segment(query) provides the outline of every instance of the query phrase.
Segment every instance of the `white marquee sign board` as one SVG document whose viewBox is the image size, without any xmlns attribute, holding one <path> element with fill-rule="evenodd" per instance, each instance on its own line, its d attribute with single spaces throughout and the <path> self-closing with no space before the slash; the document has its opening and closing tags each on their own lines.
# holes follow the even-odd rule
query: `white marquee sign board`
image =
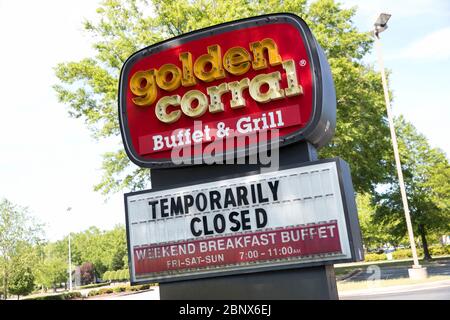
<svg viewBox="0 0 450 320">
<path fill-rule="evenodd" d="M 348 212 L 341 174 L 342 160 L 318 161 L 314 164 L 244 177 L 240 177 L 157 191 L 152 190 L 126 194 L 125 199 L 127 217 L 131 278 L 132 283 L 212 275 L 253 270 L 265 270 L 278 267 L 318 264 L 358 260 L 362 259 L 360 251 L 355 255 L 351 227 L 353 217 Z"/>
</svg>

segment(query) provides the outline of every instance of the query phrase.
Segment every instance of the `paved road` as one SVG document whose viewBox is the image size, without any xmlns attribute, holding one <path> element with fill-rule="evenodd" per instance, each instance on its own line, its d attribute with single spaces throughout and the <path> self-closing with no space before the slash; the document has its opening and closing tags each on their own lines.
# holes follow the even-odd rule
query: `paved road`
<svg viewBox="0 0 450 320">
<path fill-rule="evenodd" d="M 435 283 L 430 283 L 422 285 L 413 285 L 394 288 L 377 288 L 377 289 L 355 292 L 354 293 L 350 292 L 340 293 L 340 299 L 343 300 L 450 300 L 450 281 L 440 281 Z"/>
<path fill-rule="evenodd" d="M 450 280 L 424 284 L 381 288 L 370 290 L 340 293 L 340 299 L 343 300 L 450 300 Z M 119 296 L 108 296 L 96 297 L 89 299 L 96 300 L 159 300 L 159 287 L 152 287 L 153 290 Z"/>
<path fill-rule="evenodd" d="M 408 278 L 408 267 L 402 266 L 393 267 L 384 265 L 380 267 L 380 279 L 393 279 Z M 431 265 L 427 266 L 427 271 L 430 276 L 441 275 L 450 275 L 450 259 L 446 260 L 440 260 L 435 262 Z M 355 275 L 347 279 L 347 281 L 361 281 L 368 280 L 369 276 L 373 278 L 375 270 L 368 265 L 362 272 Z"/>
</svg>

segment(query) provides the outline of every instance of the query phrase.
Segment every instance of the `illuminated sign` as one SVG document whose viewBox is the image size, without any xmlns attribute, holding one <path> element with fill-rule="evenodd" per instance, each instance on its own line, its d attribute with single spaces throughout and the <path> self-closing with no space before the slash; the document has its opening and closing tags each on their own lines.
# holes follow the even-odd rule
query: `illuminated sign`
<svg viewBox="0 0 450 320">
<path fill-rule="evenodd" d="M 207 277 L 236 272 L 253 271 L 362 260 L 362 250 L 358 245 L 360 236 L 351 180 L 347 164 L 339 159 L 314 161 L 302 166 L 283 168 L 279 171 L 234 178 L 230 177 L 217 181 L 211 181 L 169 189 L 134 192 L 125 195 L 127 231 L 131 279 L 133 283 Z"/>
<path fill-rule="evenodd" d="M 264 138 L 267 143 L 277 138 L 281 146 L 301 140 L 307 140 L 317 147 L 321 147 L 331 139 L 335 126 L 335 95 L 331 73 L 323 52 L 305 23 L 298 16 L 287 14 L 274 14 L 226 23 L 186 34 L 148 47 L 133 54 L 125 63 L 120 76 L 119 95 L 119 117 L 122 136 L 128 156 L 135 164 L 145 167 L 166 167 L 174 165 L 173 155 L 181 149 L 202 164 L 208 159 L 208 148 L 217 148 L 215 154 L 229 155 L 239 149 L 253 154 L 256 149 L 255 141 L 244 137 L 272 132 Z"/>
</svg>

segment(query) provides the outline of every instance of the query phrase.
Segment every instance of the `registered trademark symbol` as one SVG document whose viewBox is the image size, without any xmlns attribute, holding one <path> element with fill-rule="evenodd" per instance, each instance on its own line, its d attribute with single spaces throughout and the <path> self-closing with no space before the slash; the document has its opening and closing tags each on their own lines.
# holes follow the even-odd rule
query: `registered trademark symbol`
<svg viewBox="0 0 450 320">
<path fill-rule="evenodd" d="M 306 65 L 306 60 L 305 59 L 301 59 L 299 62 L 299 65 L 302 67 Z"/>
</svg>

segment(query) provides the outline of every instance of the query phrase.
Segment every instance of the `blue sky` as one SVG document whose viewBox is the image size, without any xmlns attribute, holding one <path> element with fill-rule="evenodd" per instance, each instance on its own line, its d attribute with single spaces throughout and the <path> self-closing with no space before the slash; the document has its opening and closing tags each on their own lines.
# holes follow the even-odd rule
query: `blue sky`
<svg viewBox="0 0 450 320">
<path fill-rule="evenodd" d="M 392 107 L 395 114 L 402 114 L 417 127 L 419 131 L 427 136 L 432 146 L 442 148 L 450 156 L 450 145 L 448 123 L 450 119 L 450 83 L 448 76 L 450 69 L 450 1 L 441 0 L 383 1 L 363 1 L 352 0 L 344 2 L 346 6 L 356 5 L 359 9 L 355 17 L 354 21 L 360 30 L 370 29 L 373 22 L 379 12 L 392 13 L 388 28 L 381 36 L 386 68 L 390 70 L 390 89 L 393 93 L 393 100 Z M 365 59 L 374 64 L 377 70 L 375 51 Z"/>
<path fill-rule="evenodd" d="M 0 54 L 1 67 L 0 92 L 2 98 L 0 124 L 0 198 L 5 197 L 18 204 L 29 207 L 29 211 L 46 225 L 47 237 L 52 240 L 60 239 L 70 231 L 81 231 L 92 225 L 108 230 L 118 223 L 124 223 L 123 197 L 121 193 L 112 196 L 105 202 L 105 197 L 93 191 L 93 185 L 100 180 L 102 153 L 120 147 L 119 141 L 95 141 L 80 119 L 70 119 L 67 114 L 67 107 L 58 103 L 52 85 L 57 83 L 53 70 L 56 63 L 76 60 L 93 55 L 89 37 L 82 32 L 82 19 L 94 17 L 98 1 L 89 0 L 55 1 L 48 0 L 32 1 L 0 0 L 0 36 L 2 43 Z M 388 30 L 382 34 L 382 40 L 386 66 L 391 72 L 390 88 L 394 93 L 393 109 L 395 114 L 402 114 L 427 136 L 433 146 L 439 147 L 450 155 L 450 82 L 448 78 L 450 71 L 450 0 L 368 1 L 347 0 L 343 2 L 344 7 L 359 6 L 354 22 L 361 31 L 370 30 L 377 15 L 381 12 L 387 12 L 392 14 Z M 370 53 L 365 60 L 377 68 L 375 55 Z M 72 209 L 69 215 L 66 210 L 69 205 Z"/>
</svg>

